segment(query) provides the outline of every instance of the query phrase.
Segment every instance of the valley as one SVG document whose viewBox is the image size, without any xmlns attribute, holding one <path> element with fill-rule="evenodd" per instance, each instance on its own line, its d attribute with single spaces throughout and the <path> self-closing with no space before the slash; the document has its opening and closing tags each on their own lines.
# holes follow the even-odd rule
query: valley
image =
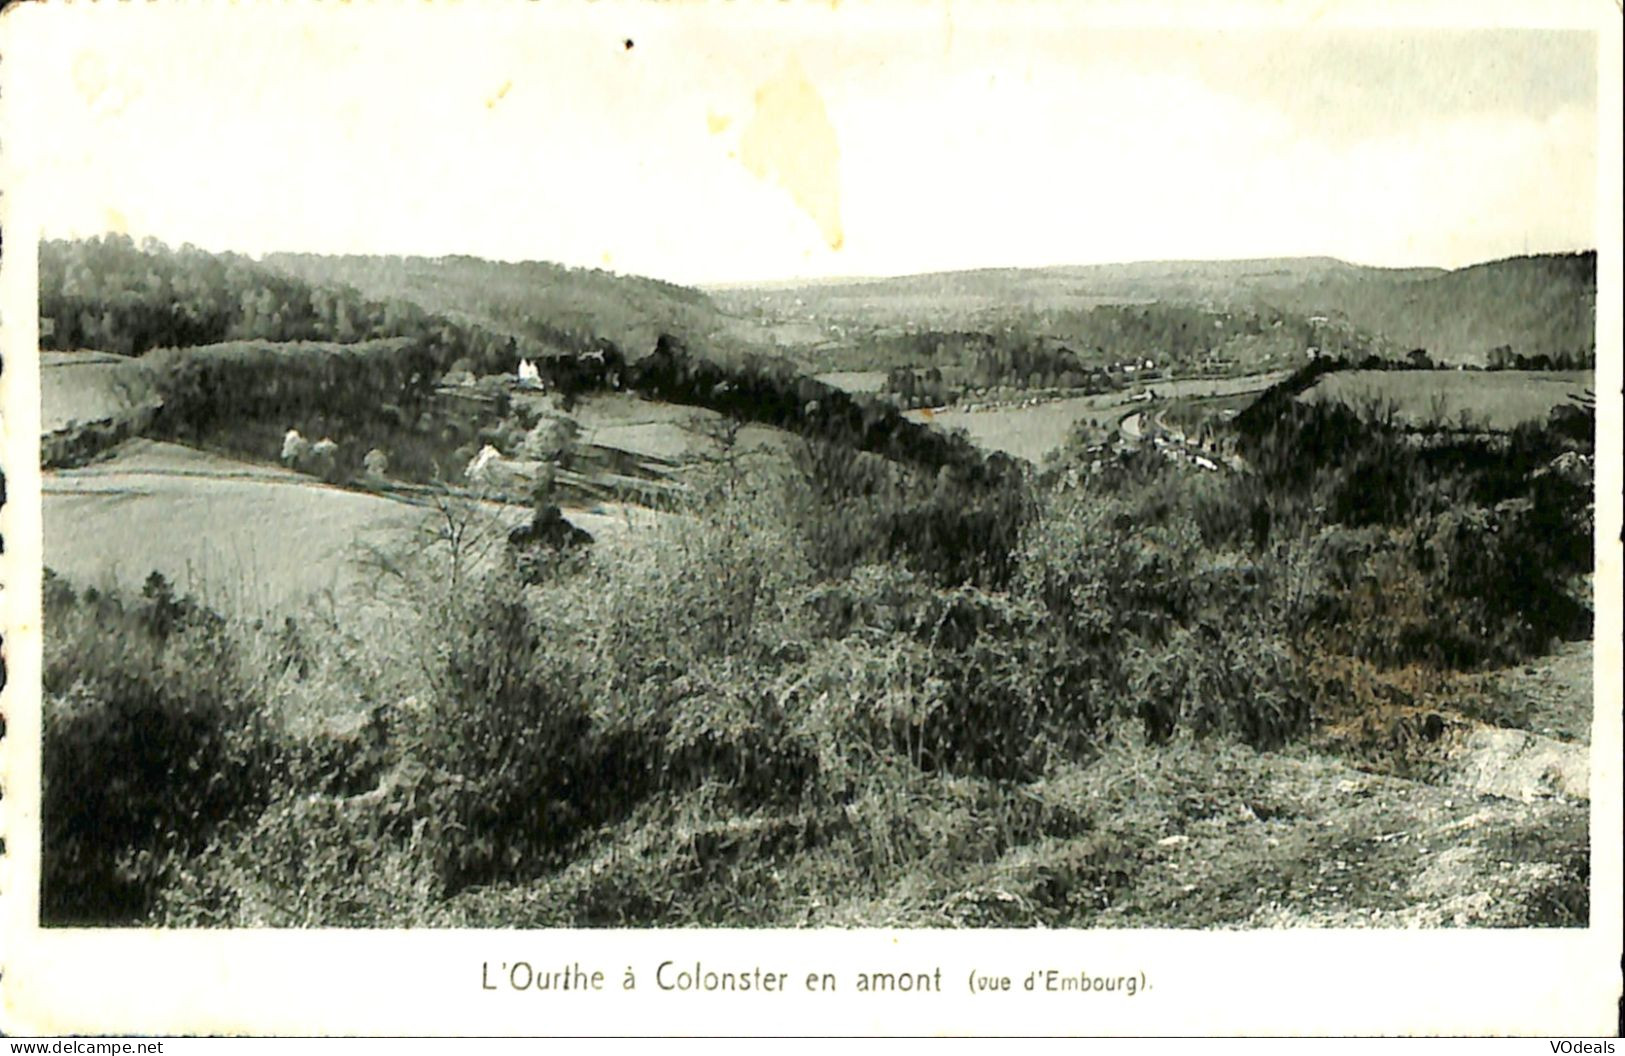
<svg viewBox="0 0 1625 1056">
<path fill-rule="evenodd" d="M 313 927 L 1576 927 L 1588 917 L 1595 434 L 1594 255 L 1510 259 L 1455 271 L 1371 269 L 1327 259 L 1137 264 L 706 289 L 555 266 L 441 258 L 215 256 L 108 239 L 45 245 L 41 273 L 46 633 L 47 923 Z M 75 774 L 135 767 L 160 776 L 136 795 L 75 794 Z"/>
</svg>

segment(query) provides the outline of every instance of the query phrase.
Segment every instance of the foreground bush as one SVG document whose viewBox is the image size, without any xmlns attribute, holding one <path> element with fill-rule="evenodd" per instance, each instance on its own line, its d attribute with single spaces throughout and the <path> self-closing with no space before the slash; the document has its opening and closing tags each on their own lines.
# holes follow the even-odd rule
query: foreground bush
<svg viewBox="0 0 1625 1056">
<path fill-rule="evenodd" d="M 1019 583 L 1064 629 L 1075 653 L 1095 657 L 1098 698 L 1107 703 L 1097 721 L 1116 716 L 1137 717 L 1151 741 L 1166 741 L 1178 731 L 1235 736 L 1255 746 L 1275 746 L 1307 730 L 1311 717 L 1292 629 L 1303 608 L 1301 572 L 1292 562 L 1270 562 L 1210 543 L 1213 495 L 1157 465 L 1053 492 L 1025 541 Z"/>
<path fill-rule="evenodd" d="M 442 878 L 450 889 L 506 872 L 534 869 L 547 853 L 563 846 L 591 813 L 594 744 L 578 676 L 567 658 L 548 648 L 542 627 L 519 598 L 515 579 L 479 582 L 480 600 L 458 612 L 460 625 L 448 628 L 445 652 L 437 663 L 435 706 L 406 715 L 399 745 L 404 759 L 422 769 L 416 782 L 398 791 L 421 796 L 416 813 L 429 822 L 441 861 Z"/>
<path fill-rule="evenodd" d="M 237 648 L 219 617 L 176 595 L 156 573 L 138 598 L 94 589 L 81 597 L 56 580 L 47 583 L 42 766 L 43 841 L 42 916 L 51 923 L 96 924 L 127 922 L 146 913 L 178 859 L 200 851 L 217 829 L 250 816 L 267 802 L 279 749 L 241 672 Z"/>
</svg>

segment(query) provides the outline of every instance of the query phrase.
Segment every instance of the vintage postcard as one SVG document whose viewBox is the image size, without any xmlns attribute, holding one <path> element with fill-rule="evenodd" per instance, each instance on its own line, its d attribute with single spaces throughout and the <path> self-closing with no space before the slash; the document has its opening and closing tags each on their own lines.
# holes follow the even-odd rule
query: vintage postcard
<svg viewBox="0 0 1625 1056">
<path fill-rule="evenodd" d="M 4 699 L 0 1029 L 10 1034 L 1153 1034 L 1615 1034 L 1621 989 L 1620 11 L 1615 3 L 693 2 L 153 3 L 14 3 L 0 17 Z"/>
</svg>

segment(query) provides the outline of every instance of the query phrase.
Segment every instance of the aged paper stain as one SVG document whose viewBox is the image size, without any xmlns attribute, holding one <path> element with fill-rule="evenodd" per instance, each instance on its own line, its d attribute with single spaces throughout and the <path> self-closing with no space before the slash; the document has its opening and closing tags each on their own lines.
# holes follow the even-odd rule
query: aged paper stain
<svg viewBox="0 0 1625 1056">
<path fill-rule="evenodd" d="M 83 50 L 76 55 L 71 68 L 72 79 L 76 90 L 92 114 L 100 117 L 118 114 L 138 92 L 139 86 L 133 84 L 127 76 L 119 76 L 117 70 L 110 71 L 106 59 L 97 51 Z"/>
<path fill-rule="evenodd" d="M 730 116 L 712 111 L 708 111 L 706 119 L 708 131 L 714 135 L 722 133 L 731 125 L 732 121 Z"/>
<path fill-rule="evenodd" d="M 504 98 L 513 86 L 512 79 L 505 81 L 491 97 L 486 100 L 485 105 L 488 109 L 494 109 L 497 102 Z"/>
<path fill-rule="evenodd" d="M 72 74 L 76 89 L 87 104 L 94 106 L 97 100 L 105 91 L 108 85 L 108 78 L 103 61 L 97 53 L 89 51 L 79 53 L 73 64 Z"/>
<path fill-rule="evenodd" d="M 738 159 L 759 179 L 776 181 L 817 225 L 827 245 L 839 251 L 844 241 L 839 209 L 838 150 L 836 135 L 821 97 L 793 58 L 782 74 L 760 86 L 755 96 L 755 110 L 739 142 Z"/>
</svg>

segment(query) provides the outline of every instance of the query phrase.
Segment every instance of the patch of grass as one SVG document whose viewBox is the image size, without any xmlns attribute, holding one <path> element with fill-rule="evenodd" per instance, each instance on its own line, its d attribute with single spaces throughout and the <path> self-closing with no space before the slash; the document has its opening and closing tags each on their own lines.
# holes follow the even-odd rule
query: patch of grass
<svg viewBox="0 0 1625 1056">
<path fill-rule="evenodd" d="M 217 458 L 187 459 L 174 446 L 138 442 L 120 449 L 113 457 L 86 469 L 60 472 L 46 480 L 42 498 L 46 564 L 79 585 L 113 581 L 128 589 L 138 588 L 148 573 L 158 570 L 182 592 L 197 597 L 228 614 L 252 616 L 298 608 L 314 592 L 351 590 L 362 579 L 354 548 L 358 541 L 382 540 L 425 519 L 424 509 L 388 499 L 332 488 L 276 470 Z"/>
<path fill-rule="evenodd" d="M 82 353 L 57 352 L 41 354 L 40 375 L 41 399 L 41 429 L 48 434 L 76 423 L 83 424 L 129 416 L 155 408 L 158 402 L 152 372 L 139 361 L 103 353 L 88 352 Z"/>
<path fill-rule="evenodd" d="M 1437 427 L 1506 432 L 1528 422 L 1544 422 L 1551 411 L 1596 388 L 1593 372 L 1412 370 L 1400 371 L 1351 370 L 1335 372 L 1322 378 L 1299 399 L 1338 402 L 1357 409 L 1375 403 L 1391 406 L 1396 417 L 1410 427 Z"/>
</svg>

